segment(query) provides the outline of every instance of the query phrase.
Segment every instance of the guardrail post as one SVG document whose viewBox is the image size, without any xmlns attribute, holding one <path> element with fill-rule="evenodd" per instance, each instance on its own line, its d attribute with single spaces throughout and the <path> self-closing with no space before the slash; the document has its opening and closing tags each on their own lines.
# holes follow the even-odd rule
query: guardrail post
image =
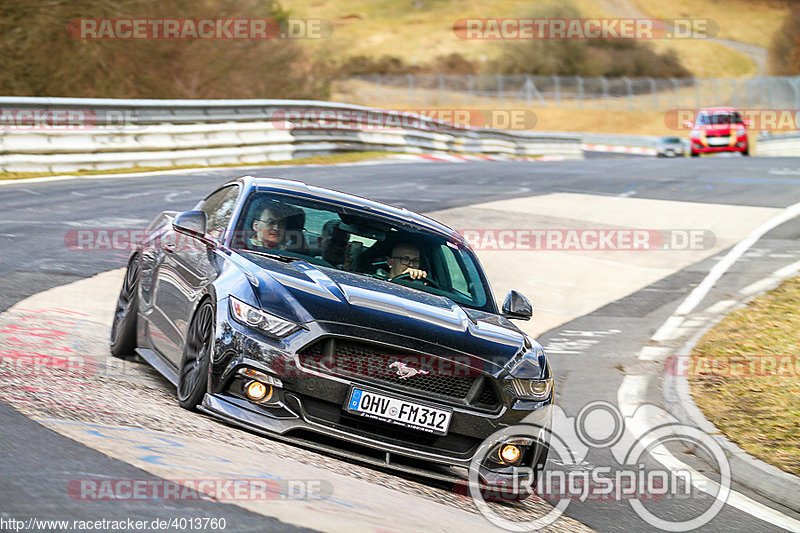
<svg viewBox="0 0 800 533">
<path fill-rule="evenodd" d="M 600 77 L 601 85 L 602 96 L 606 109 L 610 108 L 609 107 L 609 97 L 608 82 L 605 77 Z"/>
<path fill-rule="evenodd" d="M 628 110 L 633 110 L 633 103 L 632 84 L 630 79 L 626 77 L 622 77 L 626 85 L 627 92 L 627 96 Z"/>
<path fill-rule="evenodd" d="M 497 76 L 496 74 L 497 86 L 497 92 L 498 98 L 500 103 L 504 103 L 503 80 L 503 76 L 499 74 Z"/>
<path fill-rule="evenodd" d="M 800 87 L 797 85 L 800 84 L 800 79 L 792 79 L 788 80 L 789 85 L 790 85 L 794 93 L 794 107 L 795 113 L 800 112 Z"/>
<path fill-rule="evenodd" d="M 651 90 L 651 92 L 653 100 L 654 110 L 658 110 L 659 108 L 659 103 L 658 96 L 656 88 L 656 84 L 653 78 L 649 78 L 649 82 Z"/>
<path fill-rule="evenodd" d="M 700 88 L 699 79 L 697 78 L 693 78 L 693 82 L 695 87 L 695 107 L 699 109 L 701 107 L 700 96 Z"/>
<path fill-rule="evenodd" d="M 526 102 L 529 106 L 532 102 L 532 82 L 529 75 L 525 75 L 525 82 L 524 87 Z"/>
<path fill-rule="evenodd" d="M 444 94 L 445 90 L 444 85 L 444 77 L 442 74 L 438 74 L 438 89 L 440 102 L 439 103 L 446 101 L 445 98 Z"/>
<path fill-rule="evenodd" d="M 411 74 L 407 74 L 406 76 L 408 87 L 408 104 L 412 106 L 414 101 L 415 87 L 415 83 L 414 78 Z"/>
<path fill-rule="evenodd" d="M 583 84 L 583 80 L 581 76 L 576 75 L 576 80 L 578 91 L 579 108 L 583 108 L 584 90 Z"/>
<path fill-rule="evenodd" d="M 560 106 L 561 101 L 560 92 L 560 79 L 557 75 L 553 75 L 555 94 L 555 98 L 556 106 Z"/>
<path fill-rule="evenodd" d="M 380 74 L 375 74 L 374 78 L 374 82 L 378 89 L 377 91 L 380 96 L 383 92 L 382 87 L 382 78 Z"/>
<path fill-rule="evenodd" d="M 475 103 L 476 99 L 476 96 L 474 90 L 474 77 L 472 74 L 468 74 L 467 76 L 468 92 L 472 98 L 472 102 Z"/>
<path fill-rule="evenodd" d="M 670 78 L 671 81 L 673 86 L 673 105 L 676 109 L 680 107 L 681 107 L 679 94 L 678 91 L 678 83 L 676 79 L 674 78 Z"/>
</svg>

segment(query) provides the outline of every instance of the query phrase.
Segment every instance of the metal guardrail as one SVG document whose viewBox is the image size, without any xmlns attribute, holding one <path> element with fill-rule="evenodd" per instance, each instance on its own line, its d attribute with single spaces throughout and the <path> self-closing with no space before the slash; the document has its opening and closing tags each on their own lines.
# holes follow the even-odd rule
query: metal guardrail
<svg viewBox="0 0 800 533">
<path fill-rule="evenodd" d="M 356 75 L 341 81 L 339 89 L 358 96 L 360 102 L 370 105 L 387 106 L 407 105 L 416 106 L 451 105 L 454 101 L 460 106 L 535 105 L 539 107 L 615 110 L 665 111 L 671 109 L 692 109 L 723 105 L 746 108 L 787 109 L 800 109 L 800 77 L 706 78 L 616 78 L 555 75 L 549 76 L 522 75 L 418 74 Z"/>
<path fill-rule="evenodd" d="M 298 100 L 135 100 L 11 97 L 0 97 L 0 171 L 67 172 L 85 169 L 98 170 L 139 166 L 210 165 L 233 163 L 255 163 L 350 151 L 425 152 L 447 152 L 527 156 L 536 155 L 558 156 L 568 159 L 582 159 L 580 134 L 498 130 L 460 127 L 429 117 L 346 104 Z"/>
<path fill-rule="evenodd" d="M 759 136 L 755 147 L 757 155 L 770 156 L 800 156 L 800 132 L 791 133 L 764 135 Z"/>
</svg>

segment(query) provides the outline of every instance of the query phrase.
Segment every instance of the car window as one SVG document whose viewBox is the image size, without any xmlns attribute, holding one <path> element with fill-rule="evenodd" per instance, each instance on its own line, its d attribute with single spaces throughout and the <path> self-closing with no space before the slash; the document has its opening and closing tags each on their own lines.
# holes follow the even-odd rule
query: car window
<svg viewBox="0 0 800 533">
<path fill-rule="evenodd" d="M 705 112 L 700 112 L 698 115 L 696 122 L 696 125 L 706 125 L 710 124 L 710 120 L 709 115 Z"/>
<path fill-rule="evenodd" d="M 409 224 L 365 211 L 317 200 L 285 194 L 257 192 L 250 195 L 245 203 L 235 229 L 235 234 L 243 237 L 233 241 L 232 247 L 242 252 L 276 256 L 286 261 L 303 260 L 319 267 L 334 269 L 401 285 L 452 299 L 456 303 L 493 312 L 489 290 L 477 260 L 465 249 L 444 237 Z M 426 282 L 401 276 L 408 268 L 424 270 L 427 275 Z M 413 251 L 402 250 L 410 245 Z"/>
<path fill-rule="evenodd" d="M 221 189 L 213 193 L 203 201 L 199 209 L 205 213 L 207 217 L 207 233 L 218 239 L 221 238 L 230 221 L 238 197 L 239 189 L 238 185 L 232 185 Z"/>
<path fill-rule="evenodd" d="M 713 119 L 713 123 L 717 125 L 726 125 L 731 123 L 731 117 L 730 113 L 724 112 L 726 113 L 718 113 L 714 114 Z"/>
</svg>

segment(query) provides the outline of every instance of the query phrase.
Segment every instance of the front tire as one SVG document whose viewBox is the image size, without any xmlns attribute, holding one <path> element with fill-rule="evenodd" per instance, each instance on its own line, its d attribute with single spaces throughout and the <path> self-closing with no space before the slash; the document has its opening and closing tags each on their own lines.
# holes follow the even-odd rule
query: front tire
<svg viewBox="0 0 800 533">
<path fill-rule="evenodd" d="M 128 359 L 134 357 L 137 343 L 138 284 L 140 268 L 138 258 L 134 256 L 129 263 L 118 299 L 111 328 L 110 351 L 113 356 L 122 359 Z"/>
<path fill-rule="evenodd" d="M 202 401 L 207 389 L 207 383 L 215 329 L 214 308 L 210 300 L 205 300 L 199 307 L 188 329 L 180 366 L 177 393 L 180 406 L 193 411 Z"/>
</svg>

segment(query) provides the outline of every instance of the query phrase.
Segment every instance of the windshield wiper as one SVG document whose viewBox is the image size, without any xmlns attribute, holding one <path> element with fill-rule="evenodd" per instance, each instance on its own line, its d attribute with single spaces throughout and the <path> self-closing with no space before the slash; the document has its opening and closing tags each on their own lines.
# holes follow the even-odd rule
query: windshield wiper
<svg viewBox="0 0 800 533">
<path fill-rule="evenodd" d="M 270 252 L 266 252 L 253 250 L 242 250 L 248 253 L 250 253 L 267 257 L 276 260 L 287 263 L 302 260 L 304 259 L 300 257 L 289 256 Z"/>
</svg>

